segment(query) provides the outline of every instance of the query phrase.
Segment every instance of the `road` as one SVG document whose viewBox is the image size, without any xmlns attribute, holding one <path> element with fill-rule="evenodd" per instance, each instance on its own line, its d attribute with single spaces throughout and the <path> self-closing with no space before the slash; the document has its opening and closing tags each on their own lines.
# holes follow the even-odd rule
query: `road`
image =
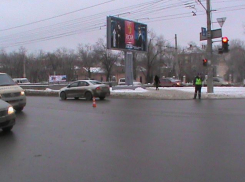
<svg viewBox="0 0 245 182">
<path fill-rule="evenodd" d="M 1 182 L 112 182 L 229 182 L 233 181 L 240 182 L 245 182 L 245 160 L 244 156 L 245 150 L 245 119 L 244 104 L 245 100 L 241 99 L 217 100 L 154 100 L 109 98 L 103 101 L 96 100 L 97 107 L 93 109 L 91 101 L 79 100 L 70 100 L 62 101 L 57 97 L 34 97 L 28 96 L 27 105 L 23 112 L 17 114 L 17 123 L 12 132 L 8 134 L 0 133 L 0 170 Z"/>
</svg>

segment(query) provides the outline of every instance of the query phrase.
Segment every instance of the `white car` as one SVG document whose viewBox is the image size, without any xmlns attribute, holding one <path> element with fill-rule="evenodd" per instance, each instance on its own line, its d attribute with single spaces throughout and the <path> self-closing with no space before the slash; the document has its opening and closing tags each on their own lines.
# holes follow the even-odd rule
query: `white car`
<svg viewBox="0 0 245 182">
<path fill-rule="evenodd" d="M 126 83 L 125 78 L 120 78 L 118 82 L 118 85 L 125 85 Z M 133 81 L 133 85 L 136 86 L 140 86 L 143 84 L 141 82 Z"/>
<path fill-rule="evenodd" d="M 0 73 L 0 98 L 6 102 L 7 102 L 13 106 L 16 111 L 22 111 L 26 105 L 26 98 L 25 91 L 18 85 L 17 85 L 9 75 L 5 73 Z"/>
<path fill-rule="evenodd" d="M 125 78 L 120 78 L 118 82 L 118 85 L 125 85 Z"/>
<path fill-rule="evenodd" d="M 29 80 L 26 78 L 13 78 L 14 82 L 18 84 L 30 84 Z"/>
</svg>

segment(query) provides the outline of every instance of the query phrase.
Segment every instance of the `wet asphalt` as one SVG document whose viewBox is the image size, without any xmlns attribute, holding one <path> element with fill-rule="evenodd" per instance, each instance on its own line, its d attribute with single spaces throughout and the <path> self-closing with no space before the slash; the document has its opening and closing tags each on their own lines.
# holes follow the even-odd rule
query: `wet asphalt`
<svg viewBox="0 0 245 182">
<path fill-rule="evenodd" d="M 103 101 L 96 100 L 96 108 L 92 108 L 92 101 L 78 100 L 70 100 L 62 101 L 57 97 L 42 97 L 28 96 L 27 105 L 23 112 L 17 114 L 17 122 L 12 132 L 7 134 L 0 131 L 0 182 L 7 182 L 126 182 L 229 182 L 233 181 L 240 182 L 245 182 L 245 131 L 245 114 L 244 109 L 245 99 L 211 100 L 158 100 L 107 98 Z"/>
</svg>

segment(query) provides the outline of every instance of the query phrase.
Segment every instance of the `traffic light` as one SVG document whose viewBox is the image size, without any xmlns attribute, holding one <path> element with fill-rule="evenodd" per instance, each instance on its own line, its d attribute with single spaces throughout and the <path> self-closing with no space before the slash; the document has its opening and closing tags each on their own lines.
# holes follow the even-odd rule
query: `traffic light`
<svg viewBox="0 0 245 182">
<path fill-rule="evenodd" d="M 229 47 L 228 41 L 230 40 L 226 37 L 222 37 L 222 46 L 223 52 L 227 52 L 229 51 L 228 47 Z"/>
<path fill-rule="evenodd" d="M 203 66 L 207 66 L 208 61 L 206 60 L 208 59 L 203 59 Z"/>
</svg>

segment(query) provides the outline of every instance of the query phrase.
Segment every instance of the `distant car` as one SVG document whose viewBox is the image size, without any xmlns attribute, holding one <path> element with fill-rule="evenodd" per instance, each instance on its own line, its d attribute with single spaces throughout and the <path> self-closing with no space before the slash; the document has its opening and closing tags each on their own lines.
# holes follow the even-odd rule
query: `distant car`
<svg viewBox="0 0 245 182">
<path fill-rule="evenodd" d="M 125 78 L 120 78 L 118 82 L 118 85 L 125 85 L 126 81 L 125 83 Z"/>
<path fill-rule="evenodd" d="M 223 79 L 222 77 L 213 77 L 213 86 L 231 86 L 231 84 Z M 207 80 L 204 81 L 204 86 L 207 86 Z"/>
<path fill-rule="evenodd" d="M 15 121 L 16 117 L 14 108 L 9 104 L 6 102 L 0 99 L 0 129 L 1 129 L 5 132 L 11 131 L 11 130 L 15 124 Z"/>
<path fill-rule="evenodd" d="M 66 87 L 62 88 L 59 92 L 59 95 L 62 100 L 66 100 L 68 98 L 73 98 L 75 99 L 84 98 L 87 100 L 92 100 L 93 97 L 97 97 L 101 100 L 106 99 L 104 98 L 110 95 L 110 88 L 108 85 L 104 84 L 99 81 L 93 80 L 79 80 L 70 84 Z"/>
<path fill-rule="evenodd" d="M 120 78 L 118 82 L 118 85 L 126 85 L 126 83 L 125 78 Z M 141 86 L 142 84 L 142 83 L 137 81 L 133 81 L 133 85 L 136 86 Z"/>
<path fill-rule="evenodd" d="M 159 86 L 166 87 L 180 87 L 184 85 L 182 83 L 181 80 L 176 79 L 172 78 L 162 78 L 161 77 Z"/>
<path fill-rule="evenodd" d="M 30 84 L 29 80 L 26 78 L 13 78 L 14 82 L 18 84 Z"/>
<path fill-rule="evenodd" d="M 230 84 L 221 77 L 213 77 L 213 85 L 216 86 L 230 86 Z"/>
</svg>

